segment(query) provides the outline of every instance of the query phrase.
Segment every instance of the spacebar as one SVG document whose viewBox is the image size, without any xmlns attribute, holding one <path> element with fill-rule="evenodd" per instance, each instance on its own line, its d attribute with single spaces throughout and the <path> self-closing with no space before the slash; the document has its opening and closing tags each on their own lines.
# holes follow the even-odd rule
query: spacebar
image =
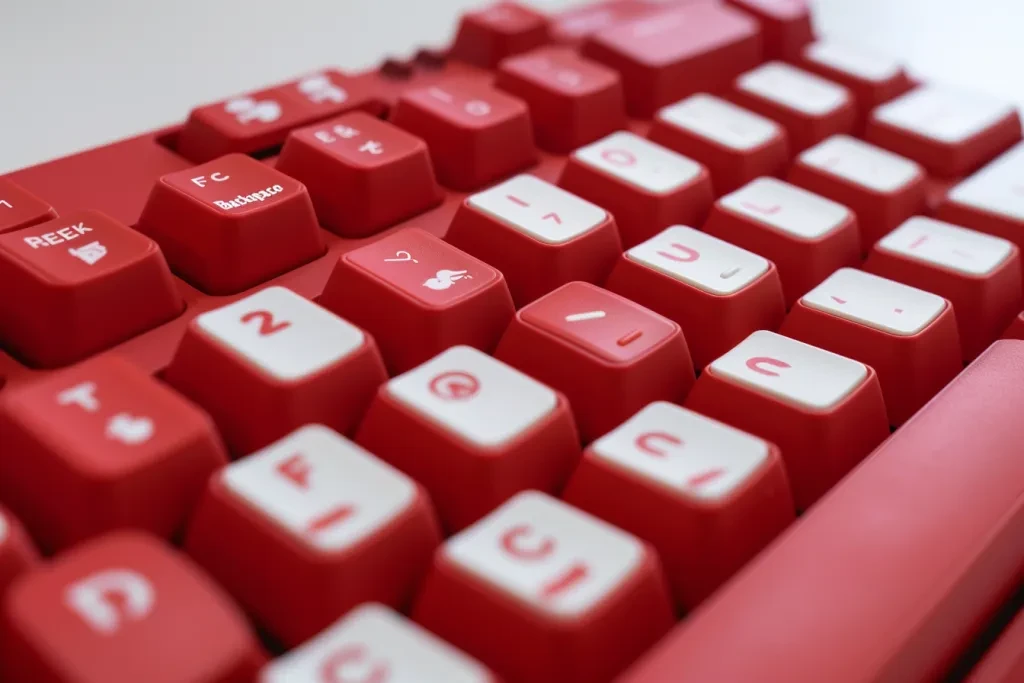
<svg viewBox="0 0 1024 683">
<path fill-rule="evenodd" d="M 999 341 L 988 350 L 804 516 L 790 530 L 618 680 L 622 683 L 869 683 L 905 683 L 940 678 L 1000 603 L 1007 599 L 1024 575 L 1024 341 Z"/>
</svg>

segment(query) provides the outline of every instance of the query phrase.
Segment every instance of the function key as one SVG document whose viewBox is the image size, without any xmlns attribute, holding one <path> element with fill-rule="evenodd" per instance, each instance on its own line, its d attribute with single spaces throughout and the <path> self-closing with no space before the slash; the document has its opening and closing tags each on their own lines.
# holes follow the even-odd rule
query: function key
<svg viewBox="0 0 1024 683">
<path fill-rule="evenodd" d="M 1021 262 L 1019 249 L 1009 241 L 925 217 L 914 217 L 876 243 L 864 267 L 868 271 L 942 296 L 952 303 L 959 329 L 964 361 L 972 360 L 1000 335 L 1021 308 Z"/>
<path fill-rule="evenodd" d="M 866 252 L 873 243 L 906 220 L 924 209 L 926 176 L 923 169 L 915 162 L 849 136 L 834 136 L 803 152 L 793 164 L 788 175 L 790 182 L 849 207 L 856 214 L 861 236 L 861 249 Z"/>
<path fill-rule="evenodd" d="M 40 555 L 33 542 L 19 520 L 4 508 L 0 506 L 0 596 L 6 596 L 7 590 L 17 578 L 41 562 Z"/>
<path fill-rule="evenodd" d="M 958 176 L 973 171 L 1021 139 L 1021 123 L 1016 109 L 1008 103 L 970 92 L 932 85 L 920 87 L 875 109 L 868 122 L 865 136 L 867 140 L 914 160 L 936 175 L 946 177 Z"/>
<path fill-rule="evenodd" d="M 358 431 L 357 441 L 373 453 L 402 470 L 427 488 L 447 531 L 464 528 L 519 491 L 532 488 L 553 492 L 560 490 L 580 455 L 579 439 L 566 398 L 519 371 L 473 348 L 457 345 L 381 387 Z"/>
<path fill-rule="evenodd" d="M 422 230 L 408 227 L 366 246 L 345 253 L 338 262 L 319 300 L 321 305 L 368 331 L 378 344 L 391 374 L 403 373 L 454 345 L 469 345 L 486 352 L 493 350 L 515 312 L 508 285 L 500 271 Z"/>
<path fill-rule="evenodd" d="M 494 69 L 503 58 L 531 50 L 548 42 L 548 23 L 545 16 L 515 2 L 500 2 L 480 10 L 463 14 L 450 53 L 450 57 L 487 69 Z"/>
<path fill-rule="evenodd" d="M 212 415 L 233 454 L 244 455 L 307 423 L 322 423 L 344 434 L 353 430 L 377 387 L 387 379 L 384 366 L 373 338 L 352 324 L 286 288 L 274 286 L 203 314 L 192 320 L 165 374 L 166 381 L 204 407 Z"/>
<path fill-rule="evenodd" d="M 0 286 L 6 293 L 0 300 L 0 339 L 15 353 L 30 364 L 50 368 L 73 363 L 173 319 L 185 308 L 161 250 L 151 239 L 96 211 L 77 211 L 52 221 L 0 235 Z"/>
<path fill-rule="evenodd" d="M 522 99 L 529 107 L 538 144 L 544 149 L 558 153 L 566 153 L 625 126 L 626 120 L 624 98 L 621 80 L 616 72 L 598 63 L 582 58 L 572 49 L 559 47 L 547 47 L 501 61 L 496 81 L 497 87 Z"/>
<path fill-rule="evenodd" d="M 1024 248 L 1024 181 L 1024 143 L 1019 143 L 1007 152 L 952 188 L 937 210 L 937 217 L 945 221 L 997 236 L 1015 243 L 1020 248 Z"/>
<path fill-rule="evenodd" d="M 537 158 L 531 127 L 529 110 L 522 100 L 471 80 L 449 79 L 435 85 L 405 92 L 400 98 L 391 117 L 392 122 L 424 140 L 429 147 L 438 176 L 443 184 L 458 190 L 473 190 L 533 164 Z"/>
<path fill-rule="evenodd" d="M 891 425 L 900 426 L 963 369 L 956 320 L 952 305 L 942 297 L 852 268 L 844 268 L 837 271 L 798 301 L 779 331 L 785 335 L 868 364 L 877 371 Z"/>
<path fill-rule="evenodd" d="M 797 54 L 801 48 L 813 39 L 813 32 L 810 9 L 805 0 L 726 0 L 727 2 L 756 17 L 760 24 L 763 38 L 764 57 L 771 59 L 791 58 Z"/>
<path fill-rule="evenodd" d="M 420 683 L 498 683 L 497 678 L 480 663 L 398 613 L 379 604 L 369 603 L 356 608 L 312 639 L 265 666 L 260 674 L 259 683 L 371 683 L 399 683 L 406 681 Z"/>
<path fill-rule="evenodd" d="M 794 504 L 777 446 L 683 408 L 663 401 L 648 405 L 617 428 L 591 444 L 569 482 L 563 496 L 566 501 L 644 539 L 654 546 L 663 562 L 677 603 L 684 609 L 693 609 L 794 520 Z"/>
<path fill-rule="evenodd" d="M 54 219 L 58 215 L 53 208 L 18 185 L 11 180 L 0 177 L 0 233 L 9 232 Z"/>
<path fill-rule="evenodd" d="M 136 228 L 159 243 L 173 268 L 192 284 L 207 294 L 228 294 L 240 292 L 283 273 L 323 254 L 325 246 L 313 206 L 304 184 L 252 158 L 235 154 L 192 168 L 163 176 L 152 189 Z"/>
<path fill-rule="evenodd" d="M 467 198 L 459 208 L 446 236 L 449 242 L 499 269 L 508 279 L 510 291 L 517 306 L 522 306 L 568 282 L 577 280 L 597 283 L 603 281 L 621 251 L 621 243 L 614 219 L 602 208 L 536 177 L 524 174 Z"/>
<path fill-rule="evenodd" d="M 862 363 L 768 331 L 757 331 L 727 353 L 710 364 L 698 380 L 686 403 L 688 408 L 770 441 L 780 447 L 798 510 L 806 510 L 890 434 L 883 397 L 877 376 L 872 368 Z"/>
<path fill-rule="evenodd" d="M 694 370 L 680 325 L 617 295 L 588 283 L 572 282 L 522 308 L 508 328 L 495 353 L 495 357 L 564 393 L 569 400 L 584 442 L 590 441 L 613 428 L 641 407 L 654 400 L 681 401 L 694 382 Z"/>
<path fill-rule="evenodd" d="M 367 80 L 349 77 L 333 70 L 310 74 L 289 83 L 258 91 L 236 96 L 226 100 L 193 109 L 176 143 L 177 152 L 196 163 L 205 162 L 230 153 L 250 154 L 267 150 L 282 144 L 291 129 L 356 108 L 382 109 L 371 99 Z"/>
<path fill-rule="evenodd" d="M 344 237 L 361 237 L 369 235 L 435 206 L 442 200 L 426 143 L 391 124 L 363 112 L 352 112 L 291 133 L 276 164 L 277 169 L 306 185 L 320 221 L 327 228 Z"/>
<path fill-rule="evenodd" d="M 413 592 L 427 570 L 441 535 L 426 493 L 412 480 L 325 426 L 308 424 L 265 448 L 229 465 L 211 478 L 205 494 L 191 518 L 184 548 L 269 632 L 290 647 L 304 642 L 356 605 L 373 599 L 400 608 L 412 602 Z"/>
<path fill-rule="evenodd" d="M 857 102 L 859 125 L 863 125 L 874 108 L 911 89 L 912 83 L 900 63 L 888 57 L 853 48 L 845 44 L 823 39 L 807 45 L 799 53 L 797 62 L 801 68 L 811 71 L 851 90 Z"/>
<path fill-rule="evenodd" d="M 742 12 L 710 0 L 701 0 L 685 6 L 652 13 L 633 20 L 617 24 L 591 35 L 583 47 L 583 55 L 603 63 L 618 71 L 624 84 L 628 111 L 633 117 L 648 118 L 660 108 L 696 92 L 717 89 L 742 72 L 755 66 L 761 59 L 760 30 L 755 20 Z"/>
<path fill-rule="evenodd" d="M 842 86 L 791 65 L 776 61 L 767 63 L 736 78 L 732 87 L 731 98 L 741 105 L 778 122 L 786 129 L 792 152 L 799 152 L 834 134 L 852 132 L 855 123 L 856 109 L 852 94 Z"/>
<path fill-rule="evenodd" d="M 210 418 L 192 404 L 133 365 L 109 355 L 94 358 L 20 388 L 5 390 L 0 415 L 1 440 L 21 456 L 0 458 L 0 494 L 47 550 L 60 549 L 112 529 L 126 527 L 140 528 L 168 538 L 179 531 L 211 473 L 227 459 Z"/>
<path fill-rule="evenodd" d="M 777 266 L 785 295 L 787 307 L 837 269 L 844 266 L 857 266 L 860 262 L 860 235 L 855 214 L 842 205 L 776 178 L 762 177 L 719 199 L 712 210 L 704 231 L 769 259 Z"/>
<path fill-rule="evenodd" d="M 0 655 L 4 675 L 18 681 L 74 681 L 78 683 L 123 683 L 189 681 L 208 683 L 230 683 L 253 680 L 266 658 L 243 615 L 217 586 L 168 545 L 139 533 L 118 532 L 78 546 L 26 576 L 14 586 L 3 606 L 2 618 L 8 645 Z"/>
<path fill-rule="evenodd" d="M 559 185 L 572 193 L 598 204 L 613 215 L 618 225 L 624 246 L 631 247 L 673 224 L 701 225 L 714 198 L 710 175 L 705 167 L 691 159 L 627 131 L 619 131 L 572 153 L 560 177 Z"/>
<path fill-rule="evenodd" d="M 561 683 L 565 681 L 609 681 L 671 628 L 674 618 L 658 558 L 648 546 L 621 530 L 540 492 L 528 491 L 518 495 L 469 528 L 449 539 L 437 552 L 433 567 L 414 606 L 413 617 L 434 633 L 480 659 L 509 683 Z M 471 610 L 453 609 L 453 605 L 473 605 Z"/>
<path fill-rule="evenodd" d="M 689 227 L 673 226 L 631 249 L 620 258 L 607 283 L 608 289 L 650 308 L 680 325 L 690 348 L 696 367 L 700 369 L 757 329 L 776 329 L 781 322 L 785 312 L 778 274 L 773 264 L 762 257 Z"/>
<path fill-rule="evenodd" d="M 713 188 L 717 194 L 728 192 L 759 176 L 779 174 L 788 161 L 788 140 L 784 129 L 772 121 L 713 95 L 699 93 L 659 111 L 648 136 L 651 140 L 696 160 L 705 165 L 711 173 Z"/>
</svg>

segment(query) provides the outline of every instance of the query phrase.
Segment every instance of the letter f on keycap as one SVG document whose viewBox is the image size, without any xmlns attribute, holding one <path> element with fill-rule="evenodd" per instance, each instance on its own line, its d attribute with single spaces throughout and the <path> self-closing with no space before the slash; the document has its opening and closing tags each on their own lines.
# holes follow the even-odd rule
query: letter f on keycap
<svg viewBox="0 0 1024 683">
<path fill-rule="evenodd" d="M 141 620 L 151 613 L 155 602 L 155 592 L 150 582 L 140 574 L 131 570 L 115 569 L 94 574 L 69 586 L 65 595 L 65 604 L 80 616 L 93 630 L 110 636 L 119 630 L 124 619 Z"/>
</svg>

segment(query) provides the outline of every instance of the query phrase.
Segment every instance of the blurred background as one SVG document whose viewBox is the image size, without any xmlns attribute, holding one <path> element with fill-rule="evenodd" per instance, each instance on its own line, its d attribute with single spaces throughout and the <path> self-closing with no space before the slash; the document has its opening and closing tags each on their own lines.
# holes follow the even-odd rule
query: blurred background
<svg viewBox="0 0 1024 683">
<path fill-rule="evenodd" d="M 131 0 L 0 0 L 0 173 L 183 120 L 193 106 L 253 88 L 269 85 L 327 65 L 352 70 L 371 68 L 387 57 L 407 57 L 419 47 L 445 44 L 453 34 L 460 12 L 489 3 L 477 0 L 174 0 L 158 2 Z M 811 0 L 819 34 L 901 59 L 918 77 L 978 89 L 1024 105 L 1024 0 Z M 578 0 L 526 0 L 547 12 L 587 3 Z"/>
</svg>

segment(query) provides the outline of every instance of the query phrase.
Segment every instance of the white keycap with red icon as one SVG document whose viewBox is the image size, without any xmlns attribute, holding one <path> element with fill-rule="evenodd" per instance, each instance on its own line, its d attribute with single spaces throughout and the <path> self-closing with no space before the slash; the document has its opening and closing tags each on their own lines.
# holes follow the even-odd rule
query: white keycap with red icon
<svg viewBox="0 0 1024 683">
<path fill-rule="evenodd" d="M 268 664 L 260 674 L 259 683 L 346 683 L 350 681 L 372 683 L 496 683 L 497 679 L 484 666 L 400 614 L 380 604 L 370 603 L 358 607 L 306 643 Z"/>
<path fill-rule="evenodd" d="M 428 490 L 445 528 L 456 530 L 465 527 L 515 493 L 530 487 L 553 492 L 560 489 L 580 454 L 579 439 L 566 398 L 559 393 L 515 369 L 475 349 L 457 345 L 381 387 L 358 431 L 358 443 L 414 478 Z"/>
<path fill-rule="evenodd" d="M 632 536 L 565 503 L 533 490 L 515 496 L 483 519 L 452 538 L 437 552 L 432 572 L 423 586 L 413 613 L 415 619 L 440 636 L 491 666 L 504 680 L 545 682 L 609 680 L 674 623 L 659 563 L 653 550 Z M 457 615 L 450 605 L 475 603 L 474 609 Z M 550 648 L 551 637 L 558 638 L 564 647 Z"/>
<path fill-rule="evenodd" d="M 382 360 L 372 337 L 347 321 L 286 288 L 274 286 L 203 314 L 192 321 L 164 377 L 170 384 L 203 406 L 213 416 L 233 453 L 243 456 L 306 423 L 320 422 L 344 433 L 353 430 L 374 391 L 386 378 Z M 237 395 L 247 395 L 248 401 L 240 404 Z"/>
<path fill-rule="evenodd" d="M 779 445 L 792 486 L 797 509 L 806 509 L 889 435 L 888 421 L 878 377 L 872 368 L 862 363 L 772 332 L 757 331 L 710 365 L 698 380 L 686 403 L 687 407 Z"/>
<path fill-rule="evenodd" d="M 266 629 L 287 644 L 298 644 L 328 626 L 339 614 L 364 601 L 377 600 L 400 608 L 409 602 L 439 540 L 439 530 L 425 492 L 409 478 L 340 435 L 321 425 L 307 425 L 269 446 L 228 466 L 211 482 L 190 523 L 185 547 Z M 304 576 L 304 581 L 288 581 L 289 576 Z"/>
</svg>

